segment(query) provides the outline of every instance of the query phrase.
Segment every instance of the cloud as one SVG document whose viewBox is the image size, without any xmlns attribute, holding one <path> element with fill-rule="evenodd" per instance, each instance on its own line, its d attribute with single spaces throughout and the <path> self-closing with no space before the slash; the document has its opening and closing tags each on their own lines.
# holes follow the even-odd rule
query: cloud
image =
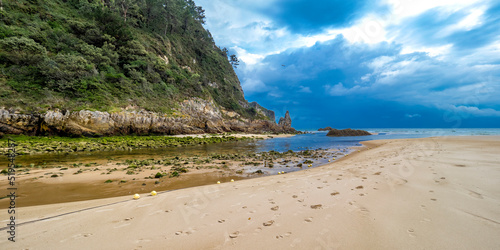
<svg viewBox="0 0 500 250">
<path fill-rule="evenodd" d="M 408 52 L 420 48 L 425 52 L 425 48 L 436 48 L 452 45 L 450 52 L 458 52 L 485 46 L 497 40 L 500 18 L 498 14 L 500 9 L 500 4 L 492 5 L 493 1 L 471 1 L 455 4 L 443 5 L 428 9 L 417 15 L 403 18 L 398 22 L 391 23 L 387 26 L 388 36 L 394 37 L 394 41 L 405 44 L 408 48 Z"/>
<path fill-rule="evenodd" d="M 244 88 L 246 94 L 250 94 L 264 92 L 268 91 L 269 89 L 261 80 L 257 79 L 251 79 L 245 78 L 241 85 L 242 85 L 243 90 Z"/>
<path fill-rule="evenodd" d="M 321 33 L 325 28 L 332 27 L 344 27 L 364 14 L 369 11 L 373 11 L 376 9 L 383 10 L 383 6 L 379 6 L 370 1 L 363 0 L 355 1 L 333 0 L 321 0 L 313 2 L 305 0 L 279 0 L 273 1 L 273 5 L 261 11 L 267 13 L 270 18 L 276 21 L 278 25 L 287 27 L 295 33 L 308 34 Z"/>
<path fill-rule="evenodd" d="M 345 88 L 342 83 L 338 83 L 338 84 L 332 86 L 330 85 L 326 85 L 324 86 L 326 93 L 332 96 L 343 96 L 348 95 L 359 92 L 359 91 L 363 89 L 358 85 L 355 86 L 351 88 Z"/>
<path fill-rule="evenodd" d="M 496 117 L 500 117 L 500 111 L 490 108 L 481 109 L 477 107 L 471 106 L 458 106 L 450 105 L 446 107 L 447 110 L 460 115 L 464 118 L 468 118 L 470 116 L 484 116 L 488 117 L 492 116 Z"/>
<path fill-rule="evenodd" d="M 418 118 L 423 117 L 419 114 L 405 114 L 405 117 L 410 118 Z"/>
<path fill-rule="evenodd" d="M 491 126 L 499 123 L 500 97 L 500 4 L 494 1 L 436 0 L 388 0 L 381 4 L 373 5 L 365 1 L 318 1 L 313 4 L 309 1 L 295 0 L 243 1 L 201 0 L 207 4 L 207 26 L 214 35 L 216 41 L 237 54 L 241 61 L 240 67 L 236 70 L 247 98 L 280 113 L 290 110 L 297 118 L 295 123 L 311 129 L 310 124 L 335 125 L 322 123 L 329 121 L 336 124 L 371 124 L 364 126 L 450 126 L 449 119 L 443 118 L 444 114 L 451 114 L 460 118 L 468 126 Z M 336 16 L 314 15 L 324 13 L 334 13 L 338 10 L 343 12 Z"/>
<path fill-rule="evenodd" d="M 312 93 L 311 89 L 309 87 L 299 86 L 299 90 L 297 91 L 304 93 Z"/>
</svg>

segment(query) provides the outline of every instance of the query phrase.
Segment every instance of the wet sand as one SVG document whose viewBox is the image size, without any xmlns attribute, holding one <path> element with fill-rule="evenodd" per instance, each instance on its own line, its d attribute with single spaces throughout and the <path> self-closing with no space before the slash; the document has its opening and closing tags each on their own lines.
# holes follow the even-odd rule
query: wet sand
<svg viewBox="0 0 500 250">
<path fill-rule="evenodd" d="M 292 153 L 278 153 L 272 152 L 229 154 L 217 154 L 205 156 L 176 156 L 164 157 L 158 155 L 154 158 L 148 157 L 137 157 L 137 155 L 123 155 L 121 160 L 90 158 L 83 162 L 55 167 L 26 167 L 16 168 L 16 183 L 18 188 L 16 192 L 16 206 L 21 207 L 97 199 L 127 195 L 155 190 L 162 191 L 178 189 L 213 184 L 219 181 L 224 182 L 228 181 L 255 178 L 276 174 L 280 172 L 289 172 L 298 171 L 309 167 L 315 167 L 326 164 L 334 155 L 339 160 L 345 153 L 332 149 L 329 150 L 312 150 L 310 155 L 302 152 Z M 0 175 L 0 190 L 8 190 L 8 181 L 6 175 Z M 9 200 L 6 196 L 0 199 L 0 209 L 9 207 Z M 155 178 L 156 173 L 161 173 L 165 176 L 159 178 Z M 170 176 L 174 171 L 178 171 L 180 176 Z M 177 169 L 183 169 L 188 172 L 181 172 Z M 302 163 L 310 161 L 307 165 Z M 269 161 L 272 156 L 273 160 Z"/>
<path fill-rule="evenodd" d="M 318 249 L 496 249 L 500 244 L 500 185 L 500 137 L 447 137 L 403 140 L 372 141 L 364 143 L 369 149 L 351 154 L 340 161 L 316 168 L 285 174 L 159 193 L 156 197 L 143 193 L 138 201 L 128 196 L 96 200 L 19 208 L 16 243 L 7 242 L 7 237 L 0 238 L 2 249 L 73 249 L 83 247 L 93 249 Z M 6 224 L 7 210 L 0 210 L 0 220 Z"/>
</svg>

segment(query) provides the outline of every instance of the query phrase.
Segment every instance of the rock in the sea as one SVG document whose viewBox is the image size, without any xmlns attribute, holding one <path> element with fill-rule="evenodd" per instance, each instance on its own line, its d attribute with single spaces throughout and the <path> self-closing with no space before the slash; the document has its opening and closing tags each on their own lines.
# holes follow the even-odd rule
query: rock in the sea
<svg viewBox="0 0 500 250">
<path fill-rule="evenodd" d="M 292 121 L 290 117 L 289 111 L 286 111 L 285 117 L 281 117 L 279 120 L 278 124 L 284 131 L 285 132 L 295 132 L 297 131 L 293 128 L 291 126 Z"/>
<path fill-rule="evenodd" d="M 339 130 L 335 129 L 331 129 L 327 134 L 327 136 L 338 136 L 336 137 L 345 136 L 363 136 L 370 135 L 372 134 L 368 132 L 363 130 L 354 130 L 349 128 L 347 129 Z"/>
<path fill-rule="evenodd" d="M 319 128 L 318 131 L 329 131 L 334 129 L 332 128 L 328 126 L 328 127 L 323 128 Z"/>
</svg>

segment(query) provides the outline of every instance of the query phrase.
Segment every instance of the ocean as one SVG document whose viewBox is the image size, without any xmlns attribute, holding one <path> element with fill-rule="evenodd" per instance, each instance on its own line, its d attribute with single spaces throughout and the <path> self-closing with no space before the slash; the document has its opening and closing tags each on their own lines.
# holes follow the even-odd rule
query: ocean
<svg viewBox="0 0 500 250">
<path fill-rule="evenodd" d="M 360 142 L 364 141 L 386 139 L 397 139 L 420 138 L 440 136 L 473 136 L 496 135 L 500 135 L 500 128 L 455 128 L 457 129 L 427 128 L 366 128 L 362 129 L 374 134 L 369 136 L 339 137 L 332 137 L 326 136 L 327 131 L 306 131 L 309 133 L 291 137 L 283 138 L 277 138 L 248 143 L 245 144 L 251 144 L 252 149 L 260 152 L 273 150 L 281 152 L 290 150 L 297 151 L 309 149 L 311 150 L 318 149 L 330 149 L 332 148 L 343 149 L 355 146 L 361 146 Z M 241 145 L 243 150 L 246 146 Z M 240 145 L 234 145 L 236 148 Z"/>
</svg>

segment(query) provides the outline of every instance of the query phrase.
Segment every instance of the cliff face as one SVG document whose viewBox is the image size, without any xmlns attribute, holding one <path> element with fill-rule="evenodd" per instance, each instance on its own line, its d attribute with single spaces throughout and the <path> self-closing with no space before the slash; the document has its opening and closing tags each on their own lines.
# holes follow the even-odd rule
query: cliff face
<svg viewBox="0 0 500 250">
<path fill-rule="evenodd" d="M 258 114 L 262 114 L 264 116 L 269 118 L 270 120 L 275 122 L 275 112 L 271 110 L 269 110 L 261 106 L 256 102 L 252 102 L 248 104 L 250 107 L 255 108 L 255 109 Z"/>
<path fill-rule="evenodd" d="M 218 108 L 213 101 L 208 101 L 198 98 L 193 98 L 183 101 L 172 117 L 164 114 L 146 111 L 123 111 L 111 113 L 105 112 L 84 110 L 71 112 L 67 111 L 52 110 L 42 114 L 22 114 L 0 108 L 0 134 L 54 135 L 89 136 L 103 136 L 133 134 L 141 135 L 150 134 L 165 134 L 169 135 L 232 132 L 230 131 L 253 133 L 272 132 L 277 133 L 292 132 L 294 128 L 277 125 L 274 121 L 264 120 L 248 120 L 233 112 Z"/>
</svg>

